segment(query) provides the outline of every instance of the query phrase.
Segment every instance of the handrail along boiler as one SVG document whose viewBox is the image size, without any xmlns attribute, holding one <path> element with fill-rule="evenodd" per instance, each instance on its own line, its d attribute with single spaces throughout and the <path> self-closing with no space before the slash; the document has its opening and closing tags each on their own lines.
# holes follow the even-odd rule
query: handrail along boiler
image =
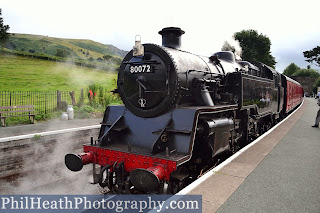
<svg viewBox="0 0 320 213">
<path fill-rule="evenodd" d="M 300 104 L 303 97 L 303 89 L 299 83 L 276 71 L 263 63 L 251 61 L 236 61 L 233 53 L 225 51 L 216 53 L 209 57 L 203 57 L 181 50 L 181 37 L 185 32 L 179 28 L 171 27 L 163 29 L 158 33 L 162 35 L 162 46 L 151 44 L 141 44 L 140 40 L 136 41 L 134 48 L 124 58 L 119 70 L 117 85 L 117 90 L 125 106 L 108 106 L 105 112 L 98 139 L 83 147 L 85 153 L 77 154 L 66 154 L 65 159 L 66 166 L 73 171 L 80 171 L 85 164 L 93 163 L 93 181 L 116 192 L 125 193 L 139 192 L 146 193 L 164 193 L 164 188 L 171 193 L 175 193 L 195 179 L 204 171 L 213 166 L 222 159 L 226 153 L 233 153 L 266 131 L 274 124 Z M 101 167 L 99 173 L 96 167 L 97 163 Z"/>
</svg>

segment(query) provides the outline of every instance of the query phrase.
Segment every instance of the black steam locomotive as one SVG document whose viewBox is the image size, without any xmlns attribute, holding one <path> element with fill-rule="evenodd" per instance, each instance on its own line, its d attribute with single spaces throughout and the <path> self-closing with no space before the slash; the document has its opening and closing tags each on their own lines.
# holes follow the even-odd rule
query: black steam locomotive
<svg viewBox="0 0 320 213">
<path fill-rule="evenodd" d="M 162 46 L 151 44 L 141 45 L 139 41 L 123 60 L 119 71 L 116 91 L 120 96 L 125 106 L 109 106 L 105 112 L 98 139 L 84 146 L 84 152 L 78 155 L 70 154 L 65 156 L 66 166 L 73 171 L 80 171 L 85 164 L 92 163 L 94 182 L 120 193 L 164 193 L 164 188 L 171 193 L 175 193 L 198 177 L 200 173 L 210 168 L 220 161 L 226 154 L 235 152 L 266 131 L 294 108 L 301 103 L 303 96 L 303 90 L 300 84 L 269 67 L 262 63 L 251 61 L 236 61 L 233 52 L 219 52 L 209 57 L 203 57 L 184 51 L 180 50 L 181 36 L 185 32 L 178 28 L 171 27 L 163 29 L 159 32 L 162 36 Z M 96 164 L 101 166 L 97 172 Z"/>
</svg>

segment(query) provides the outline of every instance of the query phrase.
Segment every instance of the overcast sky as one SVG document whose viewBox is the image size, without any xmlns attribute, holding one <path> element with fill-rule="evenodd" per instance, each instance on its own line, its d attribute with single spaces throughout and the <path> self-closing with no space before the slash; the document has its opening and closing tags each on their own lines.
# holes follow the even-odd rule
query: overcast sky
<svg viewBox="0 0 320 213">
<path fill-rule="evenodd" d="M 143 43 L 152 43 L 161 44 L 161 37 L 158 33 L 163 27 L 180 27 L 186 32 L 182 37 L 182 49 L 201 55 L 208 56 L 215 52 L 220 51 L 224 41 L 230 39 L 233 34 L 244 29 L 254 29 L 270 38 L 272 44 L 271 51 L 277 62 L 276 67 L 281 73 L 292 61 L 304 69 L 308 64 L 303 56 L 302 52 L 320 45 L 320 4 L 319 0 L 288 1 L 272 0 L 222 0 L 218 1 L 214 0 L 159 0 L 155 1 L 149 0 L 60 0 L 51 1 L 39 0 L 0 0 L 0 6 L 4 23 L 10 26 L 10 33 L 20 33 L 44 35 L 52 37 L 89 39 L 106 44 L 112 44 L 121 49 L 129 51 L 134 44 L 135 35 L 140 34 Z M 312 66 L 318 70 L 319 67 Z"/>
</svg>

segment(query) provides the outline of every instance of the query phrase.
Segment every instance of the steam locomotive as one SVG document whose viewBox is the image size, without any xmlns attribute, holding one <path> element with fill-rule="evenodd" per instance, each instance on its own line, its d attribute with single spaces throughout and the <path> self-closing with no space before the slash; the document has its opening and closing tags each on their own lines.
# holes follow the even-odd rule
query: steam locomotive
<svg viewBox="0 0 320 213">
<path fill-rule="evenodd" d="M 252 61 L 236 61 L 233 53 L 226 51 L 218 52 L 209 57 L 203 57 L 181 50 L 181 37 L 185 32 L 179 28 L 170 27 L 163 29 L 158 33 L 162 35 L 162 46 L 151 44 L 143 44 L 137 39 L 135 46 L 125 57 L 119 69 L 116 91 L 120 96 L 125 106 L 110 106 L 106 108 L 99 135 L 98 140 L 91 139 L 91 144 L 83 146 L 84 153 L 78 154 L 66 154 L 65 159 L 65 165 L 72 171 L 79 171 L 87 164 L 93 164 L 93 181 L 103 187 L 107 187 L 117 193 L 175 193 L 198 177 L 202 173 L 215 165 L 228 154 L 232 154 L 266 131 L 289 113 L 303 101 L 303 89 L 300 84 L 263 63 Z"/>
</svg>

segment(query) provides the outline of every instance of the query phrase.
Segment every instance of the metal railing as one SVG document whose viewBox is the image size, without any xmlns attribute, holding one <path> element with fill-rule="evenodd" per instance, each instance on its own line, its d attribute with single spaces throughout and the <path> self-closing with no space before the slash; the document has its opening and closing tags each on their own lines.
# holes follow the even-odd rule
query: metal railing
<svg viewBox="0 0 320 213">
<path fill-rule="evenodd" d="M 72 100 L 69 91 L 61 91 L 56 91 L 0 91 L 0 106 L 13 106 L 30 105 L 34 105 L 35 110 L 39 114 L 46 114 L 54 111 L 58 109 L 66 109 L 67 105 L 72 104 Z"/>
</svg>

